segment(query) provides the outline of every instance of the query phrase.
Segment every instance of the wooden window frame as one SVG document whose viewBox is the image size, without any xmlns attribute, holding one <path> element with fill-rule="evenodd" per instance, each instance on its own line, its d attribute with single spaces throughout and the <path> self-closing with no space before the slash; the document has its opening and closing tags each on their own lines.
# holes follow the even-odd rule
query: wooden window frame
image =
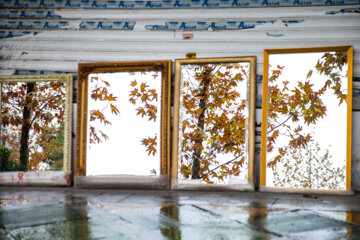
<svg viewBox="0 0 360 240">
<path fill-rule="evenodd" d="M 250 57 L 237 57 L 215 58 L 184 59 L 175 59 L 175 75 L 174 98 L 174 114 L 173 127 L 172 158 L 171 181 L 171 188 L 179 190 L 185 189 L 188 190 L 238 190 L 242 191 L 246 190 L 250 191 L 254 191 L 255 187 L 254 182 L 254 165 L 255 143 L 255 121 L 256 75 L 256 59 L 255 55 Z M 248 142 L 248 184 L 232 184 L 228 185 L 224 184 L 178 184 L 178 160 L 179 126 L 180 94 L 181 70 L 181 66 L 185 64 L 227 63 L 238 63 L 245 62 L 250 64 L 249 94 L 249 135 L 247 140 Z"/>
<path fill-rule="evenodd" d="M 48 82 L 52 81 L 63 82 L 66 84 L 65 89 L 66 92 L 65 97 L 65 110 L 64 143 L 64 153 L 63 171 L 52 171 L 6 172 L 0 181 L 0 185 L 10 185 L 33 186 L 70 186 L 72 182 L 71 162 L 72 156 L 71 157 L 72 147 L 72 108 L 73 86 L 73 76 L 70 74 L 51 74 L 47 75 L 20 75 L 0 76 L 0 87 L 2 83 L 27 82 Z M 1 120 L 1 113 L 0 115 L 0 122 Z"/>
<path fill-rule="evenodd" d="M 169 188 L 170 180 L 169 174 L 170 172 L 170 108 L 171 66 L 172 62 L 169 60 L 160 60 L 158 61 L 137 61 L 115 62 L 81 63 L 78 66 L 78 87 L 77 92 L 78 96 L 77 109 L 77 120 L 75 152 L 75 187 L 96 188 L 140 188 L 163 189 Z M 141 176 L 127 179 L 116 177 L 109 177 L 98 179 L 96 177 L 86 176 L 87 127 L 88 96 L 88 78 L 89 74 L 96 73 L 131 72 L 138 71 L 162 71 L 161 91 L 160 136 L 160 175 L 159 179 L 152 181 L 148 181 Z"/>
<path fill-rule="evenodd" d="M 353 46 L 331 46 L 329 47 L 294 48 L 282 49 L 264 49 L 263 54 L 263 87 L 262 104 L 261 147 L 260 172 L 260 191 L 281 192 L 290 192 L 335 194 L 352 194 L 351 185 L 351 140 L 352 118 L 352 92 L 353 70 Z M 266 159 L 267 137 L 267 126 L 268 94 L 268 81 L 269 75 L 268 71 L 269 67 L 269 54 L 303 53 L 330 52 L 340 51 L 347 52 L 347 62 L 348 66 L 347 75 L 348 86 L 347 107 L 347 134 L 346 157 L 346 190 L 333 190 L 311 189 L 280 188 L 274 187 L 266 187 Z"/>
</svg>

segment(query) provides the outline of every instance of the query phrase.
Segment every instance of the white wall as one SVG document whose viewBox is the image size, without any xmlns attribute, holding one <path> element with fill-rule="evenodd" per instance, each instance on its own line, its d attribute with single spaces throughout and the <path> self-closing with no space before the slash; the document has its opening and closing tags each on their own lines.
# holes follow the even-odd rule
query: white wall
<svg viewBox="0 0 360 240">
<path fill-rule="evenodd" d="M 272 7 L 262 3 L 266 1 L 250 1 L 254 6 L 227 8 L 215 8 L 198 5 L 187 7 L 157 7 L 150 9 L 143 6 L 120 9 L 115 6 L 91 7 L 71 5 L 49 5 L 49 8 L 37 8 L 41 5 L 31 5 L 24 7 L 15 4 L 15 0 L 0 2 L 0 65 L 0 75 L 72 72 L 76 79 L 77 65 L 80 62 L 146 60 L 184 58 L 187 52 L 196 52 L 198 57 L 257 56 L 257 70 L 258 80 L 262 75 L 263 49 L 350 45 L 354 45 L 354 78 L 360 82 L 360 5 L 348 5 L 351 3 L 360 4 L 357 0 L 341 1 L 343 5 L 319 6 L 314 5 L 325 5 L 325 0 L 313 1 L 313 6 L 300 7 L 293 1 L 267 1 L 276 5 L 293 7 Z M 353 111 L 353 187 L 360 191 L 360 112 Z M 183 40 L 183 33 L 193 33 L 192 40 Z M 163 3 L 167 1 L 152 1 L 152 4 Z M 23 5 L 29 1 L 19 0 Z M 76 4 L 82 1 L 73 0 Z M 192 2 L 184 0 L 184 3 Z"/>
</svg>

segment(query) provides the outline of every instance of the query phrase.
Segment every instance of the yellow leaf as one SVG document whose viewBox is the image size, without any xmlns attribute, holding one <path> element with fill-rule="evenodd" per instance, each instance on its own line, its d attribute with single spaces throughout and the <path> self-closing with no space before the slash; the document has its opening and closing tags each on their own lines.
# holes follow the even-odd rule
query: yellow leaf
<svg viewBox="0 0 360 240">
<path fill-rule="evenodd" d="M 131 82 L 131 86 L 134 87 L 138 84 L 137 83 L 135 79 L 134 81 Z"/>
<path fill-rule="evenodd" d="M 148 87 L 150 87 L 144 83 L 142 83 L 140 87 L 141 91 L 141 92 L 145 92 L 145 89 Z"/>
<path fill-rule="evenodd" d="M 120 113 L 117 107 L 112 104 L 110 104 L 111 112 L 115 114 L 116 115 Z"/>
<path fill-rule="evenodd" d="M 311 69 L 308 73 L 306 78 L 309 79 L 312 75 L 313 71 Z"/>
</svg>

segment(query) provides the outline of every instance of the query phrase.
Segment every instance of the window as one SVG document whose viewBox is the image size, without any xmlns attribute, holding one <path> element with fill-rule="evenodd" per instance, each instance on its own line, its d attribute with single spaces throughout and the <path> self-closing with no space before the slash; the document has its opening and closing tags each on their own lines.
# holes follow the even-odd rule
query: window
<svg viewBox="0 0 360 240">
<path fill-rule="evenodd" d="M 254 153 L 254 123 L 255 101 L 255 71 L 256 57 L 239 57 L 237 58 L 193 59 L 176 60 L 174 104 L 174 121 L 172 169 L 172 187 L 176 189 L 205 189 L 210 188 L 241 189 L 253 189 L 254 167 L 253 163 Z"/>
<path fill-rule="evenodd" d="M 28 76 L 0 76 L 0 104 L 1 112 L 0 119 L 1 123 L 0 133 L 1 143 L 0 184 L 21 185 L 71 185 L 71 137 L 72 101 L 72 75 L 30 75 Z"/>
<path fill-rule="evenodd" d="M 169 159 L 170 89 L 171 61 L 149 61 L 147 62 L 123 62 L 101 63 L 87 63 L 79 64 L 78 95 L 78 108 L 76 152 L 75 185 L 80 187 L 84 186 L 89 187 L 105 186 L 134 188 L 136 187 L 165 188 L 169 187 L 169 174 L 170 168 Z"/>
<path fill-rule="evenodd" d="M 320 48 L 290 49 L 278 49 L 264 50 L 264 67 L 262 129 L 260 185 L 262 189 L 273 190 L 294 191 L 337 192 L 351 190 L 351 125 L 352 83 L 352 67 L 353 51 L 352 47 L 322 47 Z"/>
</svg>

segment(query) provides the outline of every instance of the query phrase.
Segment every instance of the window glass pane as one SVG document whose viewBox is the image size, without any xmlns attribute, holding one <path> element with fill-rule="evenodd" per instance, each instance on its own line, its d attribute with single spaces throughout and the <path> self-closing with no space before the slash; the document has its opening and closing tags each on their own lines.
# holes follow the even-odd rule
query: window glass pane
<svg viewBox="0 0 360 240">
<path fill-rule="evenodd" d="M 145 188 L 160 189 L 169 188 L 170 182 L 170 159 L 169 155 L 170 117 L 170 89 L 171 61 L 166 60 L 162 61 L 148 61 L 83 63 L 79 64 L 77 132 L 75 171 L 74 185 L 78 187 L 95 188 Z"/>
<path fill-rule="evenodd" d="M 200 59 L 186 60 L 177 60 L 177 79 L 175 92 L 178 88 L 178 99 L 175 99 L 175 116 L 177 137 L 175 141 L 177 154 L 177 166 L 176 184 L 185 186 L 206 185 L 244 185 L 252 183 L 253 171 L 252 159 L 253 147 L 251 125 L 253 128 L 253 112 L 252 93 L 254 82 L 254 69 L 249 59 L 236 58 L 231 60 L 227 58 L 215 60 Z"/>
<path fill-rule="evenodd" d="M 107 73 L 90 74 L 88 78 L 88 97 L 87 130 L 87 155 L 86 176 L 107 175 L 125 174 L 132 175 L 160 175 L 160 119 L 161 107 L 160 103 L 161 97 L 161 72 L 153 71 L 147 71 L 145 72 L 129 72 Z"/>
<path fill-rule="evenodd" d="M 1 179 L 0 183 L 11 184 L 70 184 L 70 178 L 71 166 L 70 162 L 71 148 L 71 111 L 72 75 L 44 75 L 38 76 L 34 75 L 32 76 L 0 76 L 0 83 L 1 90 L 0 101 L 1 112 L 0 116 L 1 124 L 0 137 L 1 159 L 0 163 Z"/>
<path fill-rule="evenodd" d="M 323 52 L 303 53 L 269 54 L 269 63 L 267 129 L 266 176 L 266 186 L 272 187 L 310 189 L 341 190 L 346 190 L 346 163 L 347 141 L 347 116 L 348 86 L 347 73 L 348 69 L 347 60 L 347 52 L 341 51 L 337 52 Z"/>
</svg>

